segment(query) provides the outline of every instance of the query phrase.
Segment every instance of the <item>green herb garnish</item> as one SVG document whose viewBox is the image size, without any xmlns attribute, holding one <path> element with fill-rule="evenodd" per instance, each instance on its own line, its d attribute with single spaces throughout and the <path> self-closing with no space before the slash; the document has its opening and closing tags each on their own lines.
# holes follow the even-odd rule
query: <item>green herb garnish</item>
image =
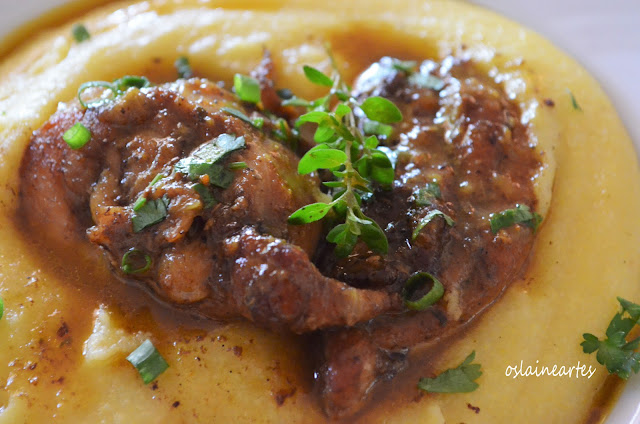
<svg viewBox="0 0 640 424">
<path fill-rule="evenodd" d="M 441 192 L 439 184 L 436 182 L 430 182 L 424 187 L 414 191 L 415 204 L 419 206 L 430 206 L 434 204 L 436 199 L 441 199 Z"/>
<path fill-rule="evenodd" d="M 85 127 L 82 123 L 78 122 L 76 124 L 66 131 L 63 135 L 63 140 L 68 144 L 71 149 L 76 150 L 81 148 L 89 142 L 91 138 L 91 134 L 90 130 Z"/>
<path fill-rule="evenodd" d="M 455 225 L 454 221 L 451 217 L 439 210 L 435 209 L 428 212 L 420 221 L 412 233 L 412 240 L 415 240 L 418 236 L 421 230 L 428 224 L 437 216 L 442 216 L 445 220 L 448 225 L 451 226 Z"/>
<path fill-rule="evenodd" d="M 436 91 L 440 91 L 445 87 L 445 83 L 442 79 L 430 74 L 426 74 L 419 72 L 409 75 L 408 79 L 409 83 L 420 88 L 425 88 L 430 89 Z"/>
<path fill-rule="evenodd" d="M 542 221 L 542 217 L 535 212 L 531 212 L 529 207 L 526 205 L 516 205 L 516 208 L 504 210 L 504 211 L 491 215 L 490 220 L 491 230 L 495 235 L 501 228 L 506 228 L 519 223 L 523 224 L 532 228 L 535 232 Z"/>
<path fill-rule="evenodd" d="M 79 87 L 77 95 L 81 105 L 85 108 L 95 107 L 114 100 L 119 96 L 123 95 L 129 88 L 143 88 L 150 87 L 151 83 L 147 78 L 139 76 L 127 76 L 114 80 L 112 83 L 104 81 L 93 81 L 84 83 Z M 111 91 L 111 96 L 107 98 L 101 98 L 87 102 L 83 100 L 82 94 L 88 89 L 97 87 L 103 88 Z"/>
<path fill-rule="evenodd" d="M 259 82 L 254 78 L 240 74 L 236 74 L 234 77 L 234 90 L 236 94 L 240 99 L 240 100 L 255 104 L 259 103 L 261 99 L 261 91 Z"/>
<path fill-rule="evenodd" d="M 174 68 L 175 66 L 179 78 L 188 79 L 194 75 L 188 59 L 186 56 L 180 56 L 174 63 Z"/>
<path fill-rule="evenodd" d="M 219 163 L 228 155 L 235 151 L 246 147 L 244 137 L 237 137 L 227 134 L 222 134 L 214 139 L 198 147 L 189 157 L 181 159 L 175 166 L 175 171 L 184 175 L 192 181 L 197 181 L 203 176 L 208 176 L 208 183 L 223 188 L 227 188 L 233 179 L 233 174 Z"/>
<path fill-rule="evenodd" d="M 600 364 L 605 365 L 610 374 L 616 374 L 623 379 L 628 379 L 632 372 L 637 374 L 640 370 L 640 353 L 634 351 L 640 346 L 640 337 L 634 339 L 628 342 L 626 339 L 631 331 L 640 321 L 640 305 L 634 303 L 619 297 L 617 299 L 621 306 L 621 311 L 615 314 L 606 331 L 606 339 L 600 341 L 595 335 L 588 333 L 583 334 L 584 341 L 581 343 L 584 353 L 592 353 L 597 351 L 596 359 Z"/>
<path fill-rule="evenodd" d="M 159 199 L 146 200 L 143 205 L 134 210 L 134 214 L 132 218 L 133 229 L 134 233 L 137 233 L 164 220 L 168 214 L 169 199 L 166 195 Z"/>
<path fill-rule="evenodd" d="M 4 303 L 2 298 L 0 296 L 0 319 L 2 319 L 4 312 Z"/>
<path fill-rule="evenodd" d="M 169 365 L 167 363 L 154 346 L 150 340 L 146 340 L 134 351 L 126 358 L 138 371 L 144 383 L 147 384 L 153 381 L 161 374 L 168 369 Z"/>
<path fill-rule="evenodd" d="M 239 170 L 248 168 L 248 167 L 247 163 L 243 161 L 238 161 L 240 162 L 233 162 L 228 165 L 228 168 L 231 170 Z"/>
<path fill-rule="evenodd" d="M 136 274 L 143 273 L 147 271 L 151 268 L 152 261 L 150 256 L 142 251 L 134 248 L 130 248 L 125 254 L 122 259 L 121 264 L 121 269 L 124 273 L 129 274 Z"/>
<path fill-rule="evenodd" d="M 349 88 L 342 78 L 329 50 L 329 56 L 333 66 L 333 76 L 329 77 L 317 69 L 307 66 L 303 70 L 309 81 L 318 85 L 331 88 L 329 94 L 313 101 L 306 101 L 292 97 L 287 102 L 296 99 L 298 105 L 307 107 L 308 112 L 297 119 L 296 128 L 305 123 L 317 124 L 313 140 L 318 144 L 306 153 L 299 162 L 299 174 L 306 174 L 322 169 L 331 170 L 336 180 L 324 183 L 332 189 L 333 198 L 331 202 L 320 202 L 300 208 L 289 217 L 289 224 L 304 224 L 320 220 L 333 211 L 335 217 L 343 222 L 335 226 L 327 235 L 327 241 L 336 244 L 335 254 L 341 258 L 350 254 L 358 240 L 362 240 L 372 250 L 385 254 L 388 250 L 388 242 L 384 232 L 377 223 L 363 213 L 361 203 L 363 195 L 372 192 L 372 181 L 387 186 L 393 182 L 394 171 L 392 162 L 383 150 L 377 149 L 379 142 L 375 134 L 367 138 L 359 129 L 365 121 L 355 110 L 361 109 L 369 120 L 384 125 L 401 121 L 402 113 L 391 101 L 381 97 L 370 97 L 361 102 L 349 94 Z M 335 107 L 329 107 L 335 101 Z"/>
<path fill-rule="evenodd" d="M 581 111 L 582 111 L 582 109 L 578 103 L 573 93 L 568 88 L 567 91 L 570 97 L 572 106 L 574 110 Z"/>
<path fill-rule="evenodd" d="M 227 107 L 222 107 L 221 110 L 247 123 L 253 126 L 258 129 L 262 128 L 264 124 L 264 118 L 260 117 L 252 120 L 245 114 L 239 110 L 233 108 Z"/>
<path fill-rule="evenodd" d="M 475 357 L 475 351 L 473 351 L 458 367 L 446 370 L 435 378 L 421 378 L 418 384 L 418 388 L 427 392 L 440 393 L 466 393 L 474 391 L 480 386 L 474 381 L 482 375 L 481 364 L 471 364 Z"/>
<path fill-rule="evenodd" d="M 426 272 L 416 272 L 408 279 L 402 291 L 402 298 L 403 296 L 405 306 L 409 309 L 419 311 L 427 309 L 441 299 L 444 294 L 444 288 L 440 281 L 430 274 Z M 429 282 L 433 283 L 431 289 L 423 296 L 417 300 L 412 300 L 416 292 L 426 287 Z"/>
<path fill-rule="evenodd" d="M 205 186 L 204 184 L 198 183 L 193 186 L 194 191 L 201 197 L 205 209 L 210 208 L 214 206 L 219 202 L 215 198 L 211 192 L 209 187 Z"/>
<path fill-rule="evenodd" d="M 72 35 L 76 42 L 80 43 L 87 40 L 91 38 L 90 34 L 87 29 L 83 24 L 79 23 L 76 23 L 72 28 Z"/>
</svg>

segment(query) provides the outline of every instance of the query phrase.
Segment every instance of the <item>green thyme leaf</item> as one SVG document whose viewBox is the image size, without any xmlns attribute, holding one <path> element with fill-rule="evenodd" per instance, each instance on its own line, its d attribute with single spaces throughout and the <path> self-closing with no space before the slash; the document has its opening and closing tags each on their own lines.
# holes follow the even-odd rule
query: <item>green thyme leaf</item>
<svg viewBox="0 0 640 424">
<path fill-rule="evenodd" d="M 421 230 L 433 220 L 437 216 L 442 216 L 445 220 L 448 225 L 451 226 L 455 225 L 455 223 L 451 217 L 439 210 L 435 209 L 428 212 L 420 221 L 414 230 L 412 234 L 412 240 L 415 240 L 418 236 Z"/>
<path fill-rule="evenodd" d="M 323 218 L 331 209 L 333 205 L 325 203 L 313 203 L 315 204 L 310 204 L 303 207 L 294 212 L 288 219 L 288 223 L 294 225 L 300 225 L 309 223 L 317 221 Z"/>
<path fill-rule="evenodd" d="M 490 219 L 491 230 L 495 235 L 500 229 L 509 227 L 513 225 L 521 223 L 532 228 L 535 232 L 542 221 L 542 217 L 538 214 L 530 211 L 530 208 L 526 205 L 516 205 L 516 208 L 506 210 L 492 215 Z"/>
<path fill-rule="evenodd" d="M 126 358 L 138 371 L 145 385 L 148 384 L 158 378 L 158 376 L 167 370 L 169 366 L 165 360 L 156 349 L 150 340 L 146 340 L 134 351 Z"/>
<path fill-rule="evenodd" d="M 87 40 L 91 38 L 90 34 L 87 29 L 83 24 L 79 23 L 76 23 L 72 28 L 72 35 L 76 42 L 80 43 Z"/>
<path fill-rule="evenodd" d="M 375 96 L 367 98 L 362 104 L 361 108 L 367 117 L 372 120 L 385 124 L 394 123 L 402 121 L 402 114 L 394 103 L 382 97 Z"/>
<path fill-rule="evenodd" d="M 366 120 L 363 124 L 363 130 L 366 135 L 378 135 L 388 137 L 392 134 L 393 128 L 392 126 L 378 122 L 370 120 Z"/>
<path fill-rule="evenodd" d="M 168 214 L 169 199 L 166 195 L 159 199 L 147 200 L 146 201 L 143 206 L 138 208 L 134 213 L 132 220 L 134 234 L 137 233 L 164 220 Z"/>
<path fill-rule="evenodd" d="M 626 338 L 632 330 L 640 322 L 640 306 L 634 303 L 619 297 L 617 299 L 621 306 L 621 310 L 612 319 L 606 331 L 606 339 L 600 340 L 595 335 L 588 333 L 583 334 L 584 341 L 581 344 L 585 353 L 592 353 L 597 351 L 596 358 L 600 364 L 605 365 L 610 374 L 616 374 L 621 378 L 627 380 L 632 374 L 640 372 L 640 353 L 636 352 L 640 344 L 640 337 L 627 342 Z"/>
<path fill-rule="evenodd" d="M 308 174 L 319 169 L 332 169 L 344 164 L 347 159 L 347 157 L 344 151 L 329 148 L 328 146 L 323 144 L 315 147 L 308 151 L 300 160 L 298 167 L 298 172 L 303 175 Z"/>
<path fill-rule="evenodd" d="M 333 83 L 332 79 L 317 69 L 306 65 L 302 67 L 304 72 L 308 80 L 315 84 L 328 87 L 332 87 Z"/>
<path fill-rule="evenodd" d="M 237 96 L 243 101 L 256 104 L 260 102 L 261 98 L 261 91 L 259 82 L 254 78 L 245 75 L 239 74 L 235 74 L 234 79 L 234 89 Z"/>
<path fill-rule="evenodd" d="M 481 364 L 471 364 L 475 357 L 475 351 L 473 351 L 458 367 L 446 370 L 435 378 L 421 378 L 418 384 L 418 388 L 427 392 L 440 393 L 466 393 L 475 391 L 480 386 L 474 381 L 482 375 Z"/>
<path fill-rule="evenodd" d="M 180 56 L 174 63 L 174 68 L 175 66 L 179 78 L 188 79 L 193 77 L 193 72 L 188 59 L 186 56 Z"/>
<path fill-rule="evenodd" d="M 63 140 L 68 144 L 71 149 L 76 150 L 81 148 L 89 142 L 91 138 L 91 134 L 90 130 L 85 127 L 82 123 L 78 122 L 76 124 L 66 131 L 63 135 Z"/>
</svg>

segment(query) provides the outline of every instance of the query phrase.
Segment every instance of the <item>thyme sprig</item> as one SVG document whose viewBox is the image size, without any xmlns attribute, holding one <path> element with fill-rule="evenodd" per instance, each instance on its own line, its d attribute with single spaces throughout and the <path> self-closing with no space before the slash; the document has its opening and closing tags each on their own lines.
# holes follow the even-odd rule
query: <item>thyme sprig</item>
<svg viewBox="0 0 640 424">
<path fill-rule="evenodd" d="M 298 170 L 300 174 L 307 174 L 322 169 L 331 171 L 336 180 L 323 183 L 331 189 L 332 201 L 315 203 L 300 208 L 289 217 L 289 223 L 299 225 L 324 219 L 332 210 L 339 223 L 327 234 L 327 241 L 336 244 L 335 255 L 345 257 L 352 252 L 359 239 L 373 250 L 386 255 L 388 248 L 388 242 L 385 233 L 375 221 L 364 214 L 361 207 L 363 197 L 373 192 L 373 182 L 388 187 L 394 180 L 394 171 L 392 162 L 384 151 L 378 148 L 379 141 L 376 135 L 366 136 L 361 129 L 365 123 L 373 121 L 385 125 L 402 121 L 402 113 L 390 100 L 377 96 L 369 97 L 361 101 L 350 94 L 350 88 L 341 75 L 332 56 L 329 52 L 333 70 L 331 77 L 310 66 L 303 67 L 305 75 L 311 83 L 330 88 L 328 94 L 313 101 L 292 97 L 282 104 L 307 107 L 307 112 L 296 121 L 297 128 L 306 123 L 317 124 L 313 139 L 317 144 L 300 159 Z"/>
</svg>

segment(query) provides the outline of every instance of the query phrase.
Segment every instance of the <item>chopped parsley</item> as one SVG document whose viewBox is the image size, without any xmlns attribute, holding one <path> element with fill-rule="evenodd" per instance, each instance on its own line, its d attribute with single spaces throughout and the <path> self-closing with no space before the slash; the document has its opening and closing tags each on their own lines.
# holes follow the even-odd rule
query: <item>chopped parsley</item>
<svg viewBox="0 0 640 424">
<path fill-rule="evenodd" d="M 435 209 L 428 212 L 420 221 L 412 233 L 412 240 L 415 240 L 418 236 L 421 230 L 433 220 L 436 216 L 442 216 L 445 220 L 448 225 L 451 226 L 455 225 L 454 220 L 450 216 L 439 210 Z"/>
<path fill-rule="evenodd" d="M 259 82 L 254 78 L 245 75 L 239 74 L 234 75 L 234 90 L 236 94 L 240 99 L 240 100 L 255 104 L 259 103 L 261 99 L 261 91 Z"/>
<path fill-rule="evenodd" d="M 640 344 L 640 336 L 628 342 L 626 339 L 630 332 L 640 322 L 640 305 L 634 303 L 619 297 L 617 299 L 621 306 L 620 312 L 616 313 L 610 323 L 605 333 L 606 339 L 601 340 L 593 334 L 587 333 L 583 334 L 584 341 L 581 344 L 584 352 L 589 354 L 597 351 L 596 359 L 600 364 L 605 365 L 610 374 L 616 374 L 621 378 L 627 380 L 632 373 L 638 373 L 640 370 L 640 353 L 636 352 Z"/>
<path fill-rule="evenodd" d="M 146 200 L 142 206 L 139 206 L 137 210 L 135 208 L 138 205 L 134 205 L 134 213 L 132 220 L 134 234 L 137 233 L 164 220 L 168 216 L 169 199 L 166 195 L 159 199 Z"/>
<path fill-rule="evenodd" d="M 80 43 L 87 40 L 91 38 L 90 34 L 87 29 L 83 24 L 79 23 L 76 23 L 72 28 L 72 35 L 76 42 Z"/>
<path fill-rule="evenodd" d="M 475 351 L 473 351 L 458 367 L 446 370 L 435 378 L 421 378 L 418 384 L 418 388 L 427 392 L 438 393 L 466 393 L 475 391 L 479 386 L 475 380 L 482 376 L 481 365 L 472 363 L 475 358 Z"/>
<path fill-rule="evenodd" d="M 227 134 L 222 134 L 214 139 L 200 146 L 188 157 L 181 159 L 175 166 L 175 172 L 182 174 L 192 181 L 198 181 L 202 177 L 207 176 L 207 184 L 211 184 L 223 188 L 227 188 L 233 179 L 233 174 L 220 163 L 224 159 L 231 153 L 246 147 L 244 137 L 237 137 Z"/>
</svg>

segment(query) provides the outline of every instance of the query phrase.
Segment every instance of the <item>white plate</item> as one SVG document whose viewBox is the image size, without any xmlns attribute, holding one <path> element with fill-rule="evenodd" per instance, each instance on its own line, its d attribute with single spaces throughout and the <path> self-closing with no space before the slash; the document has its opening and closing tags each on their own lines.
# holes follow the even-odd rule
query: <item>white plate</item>
<svg viewBox="0 0 640 424">
<path fill-rule="evenodd" d="M 640 120 L 636 117 L 640 109 L 640 27 L 636 24 L 640 16 L 640 0 L 472 0 L 472 2 L 488 7 L 529 27 L 551 40 L 555 44 L 580 61 L 599 81 L 611 98 L 635 143 L 636 149 L 640 151 Z M 0 38 L 43 12 L 68 2 L 68 0 L 0 0 Z M 606 424 L 640 424 L 640 378 L 632 378 L 608 419 Z"/>
</svg>

